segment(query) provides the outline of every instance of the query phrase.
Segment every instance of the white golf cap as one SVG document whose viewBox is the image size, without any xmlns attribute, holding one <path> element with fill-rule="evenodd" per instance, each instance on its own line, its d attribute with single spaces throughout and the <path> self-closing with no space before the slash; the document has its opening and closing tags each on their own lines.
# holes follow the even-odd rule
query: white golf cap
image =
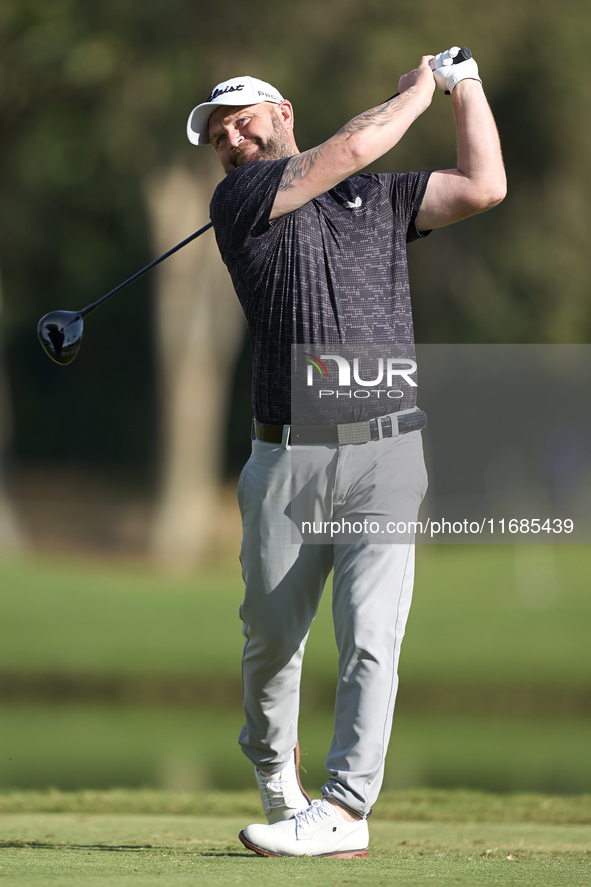
<svg viewBox="0 0 591 887">
<path fill-rule="evenodd" d="M 187 127 L 187 134 L 190 142 L 196 145 L 202 145 L 209 144 L 208 127 L 209 118 L 217 106 L 247 106 L 265 102 L 281 103 L 284 99 L 278 91 L 268 83 L 249 76 L 233 78 L 218 84 L 205 102 L 195 107 L 188 118 Z"/>
</svg>

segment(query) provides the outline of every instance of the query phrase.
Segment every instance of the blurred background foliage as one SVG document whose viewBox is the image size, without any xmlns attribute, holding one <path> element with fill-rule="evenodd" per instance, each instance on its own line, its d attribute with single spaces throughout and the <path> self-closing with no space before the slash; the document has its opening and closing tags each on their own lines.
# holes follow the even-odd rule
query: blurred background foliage
<svg viewBox="0 0 591 887">
<path fill-rule="evenodd" d="M 148 481 L 156 458 L 156 361 L 151 326 L 152 277 L 145 279 L 93 317 L 80 363 L 66 371 L 49 365 L 33 335 L 38 316 L 55 308 L 83 307 L 150 260 L 150 225 L 145 196 L 145 178 L 174 159 L 194 169 L 206 162 L 205 152 L 190 147 L 183 133 L 188 112 L 220 80 L 245 70 L 274 83 L 296 104 L 298 143 L 303 150 L 331 135 L 347 119 L 395 92 L 399 74 L 414 66 L 419 56 L 456 42 L 473 47 L 501 133 L 509 180 L 509 197 L 496 211 L 437 233 L 411 255 L 417 336 L 420 341 L 495 342 L 585 342 L 591 327 L 587 241 L 590 209 L 591 87 L 583 69 L 591 12 L 584 0 L 567 0 L 559 6 L 545 0 L 497 0 L 481 6 L 461 0 L 443 15 L 436 2 L 325 0 L 300 0 L 279 9 L 269 0 L 208 4 L 191 0 L 100 0 L 3 0 L 0 12 L 0 182 L 3 210 L 0 220 L 0 259 L 4 285 L 2 332 L 16 422 L 11 455 L 19 463 L 69 462 L 126 469 Z M 454 164 L 454 130 L 448 99 L 440 94 L 392 154 L 376 164 L 381 169 L 441 168 Z M 238 375 L 241 403 L 249 398 L 243 370 Z M 66 417 L 75 403 L 78 410 L 74 426 Z M 235 473 L 243 451 L 228 466 Z"/>
<path fill-rule="evenodd" d="M 221 459 L 205 461 L 203 471 L 216 484 L 218 512 L 194 528 L 200 560 L 220 562 L 219 571 L 199 573 L 206 590 L 162 580 L 151 590 L 146 572 L 127 582 L 123 566 L 102 573 L 94 561 L 80 567 L 69 559 L 72 548 L 145 557 L 150 549 L 150 526 L 166 461 L 166 404 L 175 393 L 162 385 L 167 357 L 161 334 L 163 305 L 184 322 L 159 275 L 150 275 L 100 309 L 88 323 L 81 355 L 69 369 L 49 363 L 34 335 L 38 318 L 50 310 L 83 308 L 208 220 L 208 196 L 221 176 L 210 150 L 195 150 L 184 137 L 187 114 L 223 78 L 249 73 L 275 84 L 296 106 L 296 137 L 302 151 L 324 140 L 353 116 L 395 93 L 399 75 L 415 66 L 420 56 L 460 43 L 473 49 L 500 130 L 509 181 L 508 198 L 492 212 L 437 232 L 409 252 L 416 331 L 419 342 L 586 343 L 591 332 L 588 244 L 591 198 L 591 85 L 586 68 L 591 8 L 585 0 L 458 1 L 444 9 L 434 0 L 301 0 L 280 6 L 268 0 L 216 3 L 179 0 L 1 0 L 0 14 L 0 548 L 62 549 L 63 561 L 12 561 L 0 574 L 4 632 L 0 682 L 9 747 L 23 753 L 0 777 L 0 785 L 63 785 L 151 784 L 190 788 L 251 779 L 234 748 L 236 688 L 240 635 L 231 618 L 241 594 L 235 561 L 240 530 L 231 486 L 249 449 L 250 362 L 248 345 L 233 333 L 236 322 L 215 286 L 210 294 L 218 319 L 206 331 L 212 343 L 207 361 L 215 366 L 228 325 L 226 396 L 219 399 Z M 476 562 L 459 550 L 429 553 L 419 591 L 431 588 L 444 597 L 417 596 L 408 653 L 410 689 L 389 783 L 589 790 L 588 737 L 588 597 L 583 591 L 589 551 L 572 548 L 563 558 L 503 556 L 496 548 Z M 453 167 L 454 127 L 448 98 L 440 94 L 378 170 Z M 194 205 L 195 225 L 159 246 L 153 183 L 181 170 L 187 174 L 186 203 Z M 166 731 L 161 708 L 133 712 L 128 705 L 158 706 L 172 685 L 158 682 L 172 670 L 180 681 L 179 702 L 226 705 L 223 715 L 175 713 Z M 328 742 L 330 726 L 325 718 L 308 726 L 311 750 Z M 199 650 L 209 650 L 215 639 L 217 681 L 212 681 Z M 310 668 L 331 679 L 319 640 Z M 488 721 L 467 720 L 478 698 L 491 709 Z M 152 740 L 138 756 L 152 724 L 179 741 Z M 440 717 L 441 707 L 467 719 L 454 725 Z M 197 281 L 206 259 L 191 248 Z M 34 739 L 44 732 L 51 738 L 42 754 Z M 181 625 L 165 622 L 170 609 L 181 615 Z M 196 377 L 193 410 L 203 409 Z M 328 689 L 321 690 L 318 706 L 326 711 Z M 112 719 L 127 734 L 113 739 Z M 229 637 L 218 645 L 212 624 Z M 554 643 L 553 668 L 543 654 Z M 83 756 L 93 736 L 97 754 Z M 446 612 L 446 643 L 438 629 Z M 213 235 L 202 249 L 216 252 Z"/>
</svg>

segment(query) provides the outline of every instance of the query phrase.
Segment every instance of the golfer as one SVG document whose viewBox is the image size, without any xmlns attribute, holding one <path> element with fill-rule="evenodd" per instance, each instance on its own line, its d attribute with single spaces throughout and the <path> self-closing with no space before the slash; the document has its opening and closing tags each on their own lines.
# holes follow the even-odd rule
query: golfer
<svg viewBox="0 0 591 887">
<path fill-rule="evenodd" d="M 187 130 L 191 143 L 212 145 L 227 175 L 214 193 L 210 210 L 218 245 L 247 319 L 253 355 L 253 439 L 251 456 L 240 477 L 238 492 L 243 524 L 241 559 L 246 590 L 241 612 L 245 640 L 243 662 L 245 724 L 240 735 L 241 748 L 254 765 L 267 823 L 248 825 L 240 834 L 242 844 L 263 856 L 365 857 L 369 841 L 367 819 L 381 786 L 398 682 L 398 660 L 411 600 L 414 569 L 414 541 L 380 545 L 367 536 L 333 544 L 294 541 L 292 511 L 302 495 L 319 502 L 333 514 L 363 517 L 387 514 L 399 504 L 408 517 L 416 516 L 427 485 L 420 431 L 426 419 L 414 402 L 402 409 L 392 400 L 362 401 L 358 420 L 291 428 L 291 345 L 307 345 L 316 356 L 340 346 L 414 344 L 405 246 L 432 231 L 497 205 L 505 195 L 506 186 L 499 139 L 474 60 L 454 48 L 436 56 L 423 56 L 417 68 L 399 78 L 399 95 L 354 118 L 322 145 L 300 153 L 295 141 L 293 106 L 270 84 L 245 75 L 223 82 L 190 114 Z M 328 780 L 312 803 L 299 783 L 298 719 L 300 676 L 305 643 L 326 579 L 333 568 L 333 620 L 339 655 L 334 737 L 326 760 Z M 431 172 L 358 174 L 394 147 L 430 104 L 436 87 L 450 93 L 457 129 L 457 168 Z M 313 100 L 327 102 L 321 88 Z"/>
</svg>

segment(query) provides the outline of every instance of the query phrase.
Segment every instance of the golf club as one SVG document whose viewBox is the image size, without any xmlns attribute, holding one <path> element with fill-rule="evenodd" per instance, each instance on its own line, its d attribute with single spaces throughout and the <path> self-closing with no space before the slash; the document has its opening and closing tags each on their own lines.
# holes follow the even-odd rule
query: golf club
<svg viewBox="0 0 591 887">
<path fill-rule="evenodd" d="M 38 337 L 44 350 L 53 361 L 61 365 L 67 365 L 74 360 L 80 348 L 83 334 L 83 320 L 103 302 L 150 270 L 213 226 L 210 222 L 132 276 L 99 299 L 80 311 L 71 311 L 59 310 L 51 312 L 42 317 L 37 326 Z"/>
</svg>

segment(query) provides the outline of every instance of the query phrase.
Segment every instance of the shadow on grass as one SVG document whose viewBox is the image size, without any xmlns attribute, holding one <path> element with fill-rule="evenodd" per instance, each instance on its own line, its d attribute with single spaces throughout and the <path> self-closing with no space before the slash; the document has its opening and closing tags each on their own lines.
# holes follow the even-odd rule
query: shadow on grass
<svg viewBox="0 0 591 887">
<path fill-rule="evenodd" d="M 58 843 L 33 841 L 0 841 L 0 850 L 11 848 L 47 849 L 52 850 L 91 850 L 113 852 L 131 852 L 140 853 L 146 851 L 164 851 L 173 853 L 177 855 L 186 855 L 208 857 L 233 857 L 255 859 L 261 858 L 251 853 L 243 853 L 231 851 L 211 850 L 203 851 L 192 849 L 174 848 L 164 845 L 153 845 L 149 844 L 135 845 L 82 844 L 74 844 L 67 842 Z"/>
</svg>

